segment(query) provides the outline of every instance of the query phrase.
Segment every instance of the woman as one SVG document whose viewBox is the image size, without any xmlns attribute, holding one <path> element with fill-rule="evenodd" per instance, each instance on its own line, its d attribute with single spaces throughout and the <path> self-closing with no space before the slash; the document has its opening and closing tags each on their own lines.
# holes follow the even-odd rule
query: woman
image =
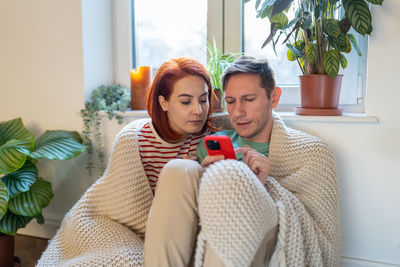
<svg viewBox="0 0 400 267">
<path fill-rule="evenodd" d="M 87 191 L 66 215 L 59 230 L 38 262 L 38 266 L 80 265 L 91 266 L 143 266 L 143 239 L 145 231 L 147 218 L 153 198 L 159 172 L 165 163 L 174 158 L 189 158 L 195 151 L 197 146 L 201 139 L 209 130 L 211 112 L 209 105 L 212 90 L 209 76 L 204 66 L 194 60 L 186 58 L 180 58 L 165 62 L 159 69 L 156 74 L 147 99 L 148 111 L 151 119 L 137 120 L 124 127 L 116 138 L 111 159 L 104 175 L 94 184 Z"/>
</svg>

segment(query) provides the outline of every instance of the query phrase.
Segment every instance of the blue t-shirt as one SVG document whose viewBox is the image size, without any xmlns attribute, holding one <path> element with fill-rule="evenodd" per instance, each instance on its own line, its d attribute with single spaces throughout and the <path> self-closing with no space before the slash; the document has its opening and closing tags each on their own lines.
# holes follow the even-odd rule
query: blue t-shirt
<svg viewBox="0 0 400 267">
<path fill-rule="evenodd" d="M 225 135 L 230 137 L 231 138 L 234 149 L 247 145 L 262 154 L 268 157 L 269 151 L 269 143 L 265 142 L 266 143 L 261 143 L 251 142 L 246 140 L 239 136 L 235 130 L 233 129 L 228 129 L 230 130 L 226 130 L 215 133 L 212 135 Z M 196 151 L 196 156 L 198 157 L 198 161 L 201 163 L 208 154 L 204 143 L 204 138 L 199 144 Z M 240 153 L 236 153 L 237 160 L 242 160 L 242 154 Z"/>
</svg>

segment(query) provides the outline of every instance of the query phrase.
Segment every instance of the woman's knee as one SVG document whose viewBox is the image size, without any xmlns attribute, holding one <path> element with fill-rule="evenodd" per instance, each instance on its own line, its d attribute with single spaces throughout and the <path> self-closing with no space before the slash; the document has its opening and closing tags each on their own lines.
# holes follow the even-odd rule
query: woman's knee
<svg viewBox="0 0 400 267">
<path fill-rule="evenodd" d="M 202 168 L 198 162 L 192 160 L 184 159 L 175 159 L 170 161 L 163 167 L 161 171 L 158 179 L 158 183 L 164 182 L 168 181 L 168 183 L 174 183 L 178 185 L 187 182 L 194 181 L 198 182 L 202 173 Z"/>
</svg>

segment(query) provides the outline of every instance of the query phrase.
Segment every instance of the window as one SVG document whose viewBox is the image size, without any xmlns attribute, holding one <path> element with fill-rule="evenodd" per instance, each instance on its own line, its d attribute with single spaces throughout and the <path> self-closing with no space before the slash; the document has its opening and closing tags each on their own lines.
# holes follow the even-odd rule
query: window
<svg viewBox="0 0 400 267">
<path fill-rule="evenodd" d="M 135 26 L 133 30 L 135 42 L 133 65 L 138 66 L 150 66 L 154 69 L 158 68 L 162 63 L 171 58 L 175 58 L 184 56 L 193 58 L 206 65 L 207 29 L 207 1 L 189 0 L 171 0 L 167 1 L 161 0 L 133 0 L 134 8 Z"/>
<path fill-rule="evenodd" d="M 166 2 L 162 0 L 130 0 L 133 8 L 133 37 L 132 61 L 134 66 L 147 65 L 157 68 L 161 63 L 170 58 L 184 56 L 195 58 L 204 64 L 206 63 L 206 42 L 215 36 L 220 49 L 225 52 L 240 52 L 257 57 L 263 56 L 268 58 L 275 72 L 277 82 L 283 91 L 279 109 L 291 111 L 300 101 L 299 84 L 297 76 L 301 74 L 296 62 L 291 62 L 286 59 L 286 46 L 276 45 L 277 57 L 270 44 L 261 50 L 261 45 L 269 33 L 268 20 L 256 18 L 255 1 L 249 1 L 245 3 L 241 0 L 210 0 L 206 1 L 186 0 L 173 0 Z M 346 56 L 349 63 L 346 69 L 339 72 L 344 74 L 341 93 L 340 103 L 346 112 L 364 112 L 363 98 L 365 90 L 367 39 L 356 34 L 363 56 L 359 57 L 354 50 Z"/>
</svg>

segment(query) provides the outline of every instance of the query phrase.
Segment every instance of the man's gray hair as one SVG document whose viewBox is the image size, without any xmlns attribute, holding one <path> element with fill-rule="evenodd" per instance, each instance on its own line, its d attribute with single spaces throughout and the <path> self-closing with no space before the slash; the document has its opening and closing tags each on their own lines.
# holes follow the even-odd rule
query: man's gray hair
<svg viewBox="0 0 400 267">
<path fill-rule="evenodd" d="M 231 76 L 238 74 L 252 73 L 257 74 L 260 78 L 260 86 L 266 90 L 268 98 L 270 97 L 272 91 L 276 86 L 274 77 L 274 73 L 272 69 L 269 64 L 267 59 L 255 59 L 254 57 L 246 56 L 241 56 L 227 67 L 224 72 L 222 78 L 222 83 L 224 92 L 225 88 L 227 82 Z"/>
</svg>

